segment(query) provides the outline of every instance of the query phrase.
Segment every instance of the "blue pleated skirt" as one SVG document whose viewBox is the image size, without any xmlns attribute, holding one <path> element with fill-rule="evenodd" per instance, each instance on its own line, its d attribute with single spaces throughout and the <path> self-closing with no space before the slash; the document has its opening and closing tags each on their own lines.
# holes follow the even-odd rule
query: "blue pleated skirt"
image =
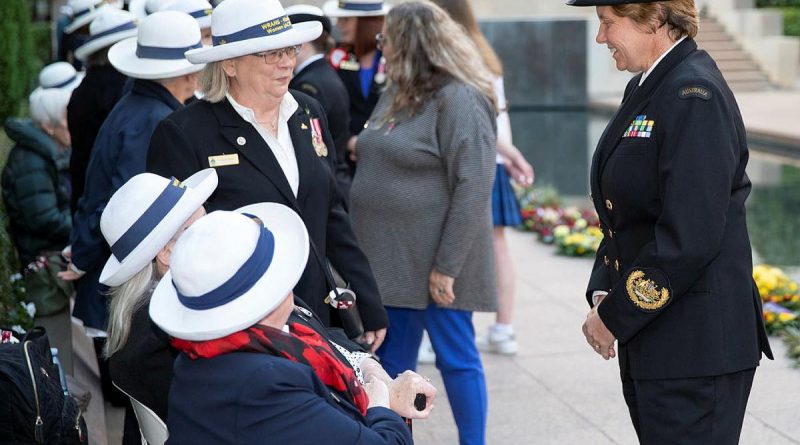
<svg viewBox="0 0 800 445">
<path fill-rule="evenodd" d="M 502 164 L 497 164 L 495 177 L 492 194 L 492 203 L 493 221 L 495 226 L 519 226 L 522 222 L 519 205 L 508 175 Z"/>
</svg>

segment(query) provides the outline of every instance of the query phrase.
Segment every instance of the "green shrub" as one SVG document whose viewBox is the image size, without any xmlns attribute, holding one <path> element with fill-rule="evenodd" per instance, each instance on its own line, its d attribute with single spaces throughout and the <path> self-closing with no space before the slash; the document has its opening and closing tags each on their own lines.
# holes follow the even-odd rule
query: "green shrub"
<svg viewBox="0 0 800 445">
<path fill-rule="evenodd" d="M 32 84 L 34 74 L 33 49 L 30 31 L 30 11 L 28 2 L 24 0 L 1 0 L 0 5 L 0 36 L 4 36 L 0 40 L 0 122 L 4 121 L 6 117 L 18 114 L 21 101 L 26 97 Z"/>
<path fill-rule="evenodd" d="M 35 22 L 31 24 L 30 30 L 32 41 L 32 45 L 35 56 L 33 73 L 38 73 L 43 66 L 49 63 L 53 60 L 52 53 L 51 26 L 49 22 Z"/>
<path fill-rule="evenodd" d="M 783 13 L 784 29 L 784 35 L 791 36 L 800 36 L 800 7 L 785 7 L 781 9 Z"/>
<path fill-rule="evenodd" d="M 758 8 L 759 7 L 800 7 L 800 0 L 757 0 L 756 4 Z"/>
</svg>

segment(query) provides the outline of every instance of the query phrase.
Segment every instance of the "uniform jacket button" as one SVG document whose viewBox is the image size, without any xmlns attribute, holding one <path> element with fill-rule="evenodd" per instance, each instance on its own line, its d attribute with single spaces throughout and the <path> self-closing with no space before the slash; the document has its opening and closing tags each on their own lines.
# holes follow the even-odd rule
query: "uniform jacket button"
<svg viewBox="0 0 800 445">
<path fill-rule="evenodd" d="M 619 271 L 620 267 L 620 264 L 618 260 L 615 260 L 614 262 L 614 266 L 617 271 Z"/>
<path fill-rule="evenodd" d="M 606 256 L 605 255 L 603 260 L 605 265 L 605 266 L 609 266 L 610 262 L 609 258 Z"/>
<path fill-rule="evenodd" d="M 608 199 L 605 200 L 605 205 L 608 210 L 612 210 L 613 209 L 613 205 L 611 201 Z"/>
</svg>

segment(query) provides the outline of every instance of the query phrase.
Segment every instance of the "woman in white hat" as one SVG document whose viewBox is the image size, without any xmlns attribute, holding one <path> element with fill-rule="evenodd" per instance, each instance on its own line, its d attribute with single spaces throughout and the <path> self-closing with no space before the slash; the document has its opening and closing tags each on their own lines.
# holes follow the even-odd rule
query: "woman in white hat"
<svg viewBox="0 0 800 445">
<path fill-rule="evenodd" d="M 66 62 L 55 62 L 44 67 L 40 72 L 38 78 L 39 86 L 33 91 L 35 92 L 51 88 L 63 88 L 72 91 L 79 85 L 84 77 L 84 73 L 79 73 L 72 65 Z"/>
<path fill-rule="evenodd" d="M 184 12 L 196 19 L 201 30 L 201 37 L 203 45 L 211 45 L 211 16 L 213 12 L 213 6 L 206 0 L 173 0 L 162 5 L 160 11 L 170 10 Z"/>
<path fill-rule="evenodd" d="M 215 9 L 212 18 L 212 47 L 194 49 L 185 54 L 194 63 L 209 63 L 202 77 L 203 100 L 171 115 L 158 126 L 150 142 L 147 170 L 162 175 L 184 178 L 203 168 L 216 167 L 220 175 L 219 187 L 209 202 L 210 208 L 230 210 L 256 202 L 277 202 L 289 206 L 300 214 L 309 230 L 315 248 L 314 255 L 295 291 L 319 316 L 326 325 L 338 323 L 338 314 L 324 300 L 329 291 L 325 277 L 326 256 L 358 296 L 357 306 L 366 332 L 362 340 L 376 348 L 381 342 L 387 323 L 379 292 L 366 259 L 356 242 L 333 175 L 336 167 L 334 148 L 324 111 L 318 102 L 303 93 L 288 90 L 300 44 L 314 40 L 322 33 L 320 22 L 291 23 L 278 0 L 226 0 Z"/>
<path fill-rule="evenodd" d="M 69 0 L 65 8 L 67 15 L 58 22 L 58 54 L 59 60 L 64 60 L 72 64 L 75 68 L 80 70 L 83 65 L 81 61 L 75 57 L 74 51 L 85 43 L 89 38 L 89 24 L 102 12 L 107 9 L 118 9 L 122 6 L 113 0 Z"/>
<path fill-rule="evenodd" d="M 114 44 L 122 40 L 136 36 L 137 32 L 135 16 L 128 12 L 112 8 L 103 8 L 89 26 L 89 39 L 74 52 L 77 59 L 85 63 L 86 71 L 85 78 L 74 91 L 67 110 L 67 118 L 72 138 L 72 154 L 70 160 L 70 174 L 73 186 L 71 200 L 71 209 L 73 213 L 77 210 L 77 203 L 84 190 L 86 171 L 94 143 L 101 126 L 113 108 L 123 95 L 128 77 L 116 70 L 108 61 L 108 49 Z"/>
<path fill-rule="evenodd" d="M 203 203 L 213 192 L 217 184 L 217 174 L 212 168 L 197 173 L 182 183 L 148 173 L 136 175 L 123 185 L 109 200 L 101 216 L 100 225 L 105 239 L 111 247 L 112 252 L 101 273 L 100 282 L 110 287 L 108 338 L 104 352 L 109 361 L 110 374 L 115 384 L 129 395 L 150 408 L 162 419 L 167 419 L 167 399 L 175 353 L 169 346 L 168 336 L 150 321 L 148 310 L 151 294 L 157 282 L 169 268 L 171 252 L 177 239 L 192 223 L 205 214 Z"/>
<path fill-rule="evenodd" d="M 309 254 L 309 238 L 302 220 L 294 211 L 280 204 L 266 203 L 249 216 L 236 212 L 216 211 L 203 218 L 188 229 L 174 247 L 170 269 L 154 290 L 149 313 L 154 322 L 174 338 L 173 343 L 181 352 L 175 362 L 173 383 L 170 392 L 168 429 L 173 443 L 260 444 L 267 440 L 271 443 L 412 444 L 410 431 L 397 413 L 390 409 L 390 396 L 407 399 L 430 385 L 419 376 L 410 372 L 397 379 L 390 389 L 383 380 L 375 379 L 362 386 L 353 369 L 343 363 L 323 333 L 298 323 L 287 323 L 294 309 L 292 289 L 303 272 Z M 433 406 L 429 404 L 418 415 L 427 416 Z"/>
<path fill-rule="evenodd" d="M 370 0 L 355 0 L 341 1 L 331 0 L 323 5 L 323 11 L 327 16 L 335 19 L 335 24 L 340 34 L 340 47 L 331 52 L 329 59 L 341 78 L 348 92 L 350 100 L 350 120 L 349 129 L 352 136 L 347 144 L 349 169 L 350 178 L 354 174 L 356 157 L 355 152 L 356 136 L 361 132 L 375 107 L 386 83 L 386 61 L 381 50 L 376 46 L 375 35 L 381 32 L 385 16 L 391 8 L 382 1 Z"/>
<path fill-rule="evenodd" d="M 86 274 L 78 283 L 74 315 L 82 320 L 86 326 L 104 330 L 106 326 L 106 310 L 105 297 L 98 292 L 98 279 L 103 263 L 108 256 L 108 247 L 102 237 L 99 224 L 100 214 L 111 195 L 130 178 L 145 171 L 146 149 L 153 130 L 164 117 L 183 106 L 183 102 L 192 95 L 195 89 L 199 71 L 203 66 L 189 63 L 182 54 L 188 49 L 200 47 L 200 32 L 196 21 L 187 14 L 174 11 L 163 11 L 149 16 L 140 23 L 137 37 L 118 42 L 109 51 L 109 60 L 117 70 L 135 79 L 131 92 L 120 101 L 105 121 L 97 137 L 87 172 L 85 189 L 74 217 L 70 271 L 63 273 L 66 279 L 77 279 Z"/>
</svg>

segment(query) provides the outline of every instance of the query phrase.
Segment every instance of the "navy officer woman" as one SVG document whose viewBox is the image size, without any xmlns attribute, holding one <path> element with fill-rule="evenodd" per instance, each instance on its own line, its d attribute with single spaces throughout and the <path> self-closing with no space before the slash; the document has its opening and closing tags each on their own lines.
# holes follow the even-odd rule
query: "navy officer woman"
<svg viewBox="0 0 800 445">
<path fill-rule="evenodd" d="M 618 342 L 623 393 L 641 444 L 737 444 L 754 375 L 762 354 L 772 357 L 761 316 L 761 300 L 752 278 L 752 259 L 743 206 L 752 186 L 745 172 L 748 156 L 745 129 L 734 97 L 712 58 L 693 41 L 699 24 L 693 0 L 648 1 L 644 0 L 568 0 L 574 6 L 596 6 L 600 24 L 596 41 L 609 47 L 617 69 L 638 73 L 628 84 L 621 105 L 603 133 L 592 160 L 591 177 L 592 198 L 604 232 L 586 294 L 592 307 L 582 328 L 589 344 L 606 359 L 615 356 L 614 340 Z"/>
</svg>

